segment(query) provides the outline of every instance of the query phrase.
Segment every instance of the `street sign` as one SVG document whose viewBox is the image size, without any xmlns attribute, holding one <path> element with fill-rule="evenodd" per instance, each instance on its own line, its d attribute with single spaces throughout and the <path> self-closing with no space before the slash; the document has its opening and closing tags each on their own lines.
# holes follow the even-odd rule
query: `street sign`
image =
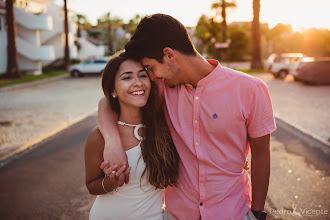
<svg viewBox="0 0 330 220">
<path fill-rule="evenodd" d="M 214 46 L 216 48 L 228 48 L 229 47 L 229 43 L 225 42 L 227 43 L 215 43 Z"/>
</svg>

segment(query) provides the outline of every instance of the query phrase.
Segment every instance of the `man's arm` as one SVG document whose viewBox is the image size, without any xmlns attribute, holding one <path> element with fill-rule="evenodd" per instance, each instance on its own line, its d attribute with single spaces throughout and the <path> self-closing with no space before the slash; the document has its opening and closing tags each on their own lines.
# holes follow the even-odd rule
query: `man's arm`
<svg viewBox="0 0 330 220">
<path fill-rule="evenodd" d="M 270 134 L 257 138 L 249 138 L 250 145 L 251 149 L 251 170 L 252 192 L 252 202 L 251 209 L 257 211 L 263 211 L 268 189 L 270 173 Z"/>
<path fill-rule="evenodd" d="M 110 161 L 109 166 L 112 165 L 117 164 L 119 168 L 124 165 L 128 168 L 129 166 L 126 153 L 123 148 L 122 145 L 117 125 L 118 115 L 114 112 L 113 112 L 107 99 L 104 97 L 99 101 L 98 108 L 98 116 L 97 125 L 104 139 L 105 143 L 104 151 L 103 153 L 103 157 L 105 161 Z M 125 183 L 128 183 L 128 175 L 122 175 L 118 178 L 125 178 Z M 103 170 L 106 170 L 107 166 L 106 168 Z"/>
</svg>

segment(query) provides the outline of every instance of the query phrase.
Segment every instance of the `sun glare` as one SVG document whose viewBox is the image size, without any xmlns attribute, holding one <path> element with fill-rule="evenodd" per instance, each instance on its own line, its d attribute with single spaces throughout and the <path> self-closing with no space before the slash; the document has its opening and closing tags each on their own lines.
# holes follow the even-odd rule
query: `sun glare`
<svg viewBox="0 0 330 220">
<path fill-rule="evenodd" d="M 211 4 L 219 0 L 205 0 L 201 1 L 181 0 L 168 0 L 162 3 L 152 0 L 130 1 L 130 5 L 125 1 L 112 1 L 109 4 L 109 0 L 96 0 L 97 4 L 92 4 L 86 0 L 70 0 L 69 7 L 76 12 L 84 14 L 89 18 L 93 24 L 96 24 L 96 20 L 102 15 L 110 11 L 113 16 L 118 16 L 127 21 L 132 18 L 137 14 L 143 15 L 157 13 L 161 13 L 170 14 L 182 22 L 185 26 L 195 26 L 203 13 L 210 17 L 216 13 L 211 10 Z M 274 1 L 268 0 L 260 0 L 261 7 L 260 14 L 260 21 L 263 23 L 268 23 L 270 28 L 274 27 L 278 23 L 291 24 L 294 31 L 300 30 L 303 28 L 309 28 L 313 27 L 330 29 L 330 14 L 328 11 L 330 4 L 329 0 L 300 0 L 278 0 Z M 233 9 L 227 8 L 227 19 L 228 23 L 236 21 L 251 21 L 253 17 L 252 0 L 237 0 L 236 3 L 238 7 Z M 60 0 L 55 0 L 59 3 L 63 2 Z"/>
</svg>

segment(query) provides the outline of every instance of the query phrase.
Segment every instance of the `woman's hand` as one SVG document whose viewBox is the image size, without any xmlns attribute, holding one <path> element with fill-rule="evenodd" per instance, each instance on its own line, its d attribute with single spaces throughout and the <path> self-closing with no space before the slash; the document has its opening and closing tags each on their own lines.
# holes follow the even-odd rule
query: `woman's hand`
<svg viewBox="0 0 330 220">
<path fill-rule="evenodd" d="M 246 157 L 245 165 L 244 163 L 244 168 L 246 171 L 250 169 L 249 164 L 249 162 L 247 158 Z"/>
<path fill-rule="evenodd" d="M 109 161 L 105 161 L 101 163 L 100 167 L 107 176 L 108 174 L 108 176 L 111 186 L 112 189 L 115 189 L 119 187 L 123 186 L 125 178 L 126 175 L 129 180 L 129 174 L 131 170 L 131 166 L 126 169 L 126 165 L 124 165 L 118 169 L 118 165 L 116 164 L 110 166 L 110 165 Z"/>
</svg>

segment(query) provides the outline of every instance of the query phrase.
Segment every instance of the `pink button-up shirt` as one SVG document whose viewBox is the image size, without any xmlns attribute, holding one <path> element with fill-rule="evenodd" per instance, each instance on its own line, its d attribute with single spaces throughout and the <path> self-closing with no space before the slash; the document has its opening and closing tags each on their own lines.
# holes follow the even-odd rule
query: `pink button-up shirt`
<svg viewBox="0 0 330 220">
<path fill-rule="evenodd" d="M 177 219 L 197 220 L 201 216 L 203 220 L 214 219 L 242 219 L 248 211 L 251 201 L 251 185 L 249 176 L 243 167 L 249 150 L 248 143 L 248 136 L 255 138 L 270 134 L 275 128 L 272 106 L 267 87 L 262 81 L 246 74 L 222 67 L 216 60 L 209 60 L 210 63 L 216 67 L 209 75 L 199 81 L 195 90 L 191 85 L 179 85 L 174 88 L 167 87 L 164 83 L 160 83 L 160 92 L 165 96 L 166 109 L 165 113 L 173 139 L 180 157 L 178 186 L 166 188 L 166 209 Z"/>
</svg>

